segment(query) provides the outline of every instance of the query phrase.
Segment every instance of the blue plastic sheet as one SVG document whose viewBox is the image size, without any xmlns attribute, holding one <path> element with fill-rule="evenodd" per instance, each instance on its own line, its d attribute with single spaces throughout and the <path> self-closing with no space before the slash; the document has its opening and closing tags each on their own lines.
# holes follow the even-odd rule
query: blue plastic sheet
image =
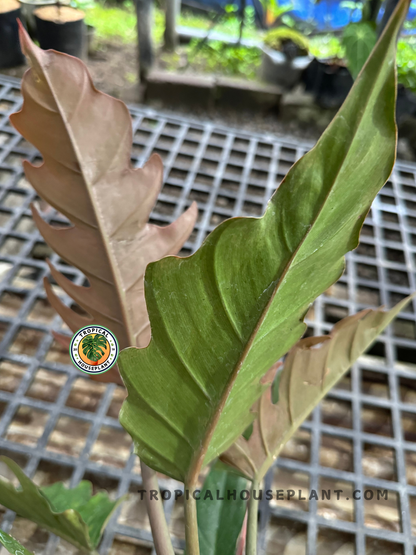
<svg viewBox="0 0 416 555">
<path fill-rule="evenodd" d="M 353 10 L 345 6 L 343 0 L 321 0 L 317 3 L 312 0 L 279 0 L 279 6 L 292 5 L 293 9 L 289 14 L 294 16 L 295 19 L 309 23 L 315 28 L 319 30 L 325 30 L 338 29 L 343 27 L 351 21 L 359 21 L 361 17 L 361 13 L 359 9 Z M 242 0 L 183 0 L 184 4 L 196 6 L 210 10 L 220 11 L 224 9 L 226 5 L 233 4 L 241 7 Z M 263 7 L 260 0 L 246 0 L 246 5 L 254 7 L 256 20 L 259 25 L 263 20 Z M 414 19 L 416 16 L 416 1 L 411 4 L 408 15 L 408 19 Z M 382 17 L 382 9 L 379 16 Z"/>
</svg>

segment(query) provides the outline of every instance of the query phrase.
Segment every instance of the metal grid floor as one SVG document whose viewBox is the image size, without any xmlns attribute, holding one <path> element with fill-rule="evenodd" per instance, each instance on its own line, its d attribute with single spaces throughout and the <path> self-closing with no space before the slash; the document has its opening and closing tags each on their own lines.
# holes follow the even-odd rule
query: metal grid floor
<svg viewBox="0 0 416 555">
<path fill-rule="evenodd" d="M 131 491 L 131 496 L 109 523 L 99 550 L 102 555 L 151 553 L 151 534 L 142 503 L 136 492 L 140 485 L 140 471 L 129 440 L 116 419 L 124 395 L 121 387 L 93 383 L 73 368 L 68 355 L 55 344 L 49 331 L 63 325 L 46 302 L 41 279 L 49 273 L 45 261 L 48 256 L 66 276 L 81 285 L 84 277 L 49 251 L 33 224 L 28 205 L 38 198 L 22 174 L 21 160 L 37 161 L 37 152 L 17 134 L 8 122 L 8 115 L 19 108 L 21 101 L 18 81 L 0 77 L 0 450 L 18 461 L 40 485 L 61 479 L 74 486 L 82 478 L 90 479 L 96 489 L 105 488 L 115 497 Z M 287 555 L 416 554 L 416 303 L 412 304 L 317 408 L 288 446 L 267 478 L 266 487 L 300 490 L 343 489 L 343 500 L 321 500 L 261 501 L 260 521 L 262 553 Z M 173 220 L 195 199 L 199 204 L 199 220 L 183 253 L 191 253 L 220 221 L 235 215 L 261 215 L 270 196 L 294 161 L 311 146 L 239 131 L 159 113 L 149 109 L 132 107 L 134 142 L 131 161 L 139 166 L 155 151 L 162 156 L 165 166 L 165 185 L 151 218 L 162 225 Z M 325 334 L 338 319 L 369 306 L 391 306 L 416 289 L 416 165 L 397 163 L 392 177 L 377 198 L 363 229 L 360 247 L 348 256 L 347 271 L 340 281 L 317 300 L 307 319 L 310 334 Z M 176 549 L 183 547 L 183 508 L 179 502 L 166 501 L 166 508 Z M 29 541 L 36 542 L 37 553 L 69 553 L 71 548 L 52 536 L 33 533 Z M 352 500 L 349 490 L 389 490 L 388 500 Z M 1 527 L 17 535 L 28 534 L 28 528 L 6 510 Z M 49 222 L 64 223 L 60 215 L 47 206 L 43 214 Z M 161 488 L 172 487 L 172 481 L 161 477 Z"/>
</svg>

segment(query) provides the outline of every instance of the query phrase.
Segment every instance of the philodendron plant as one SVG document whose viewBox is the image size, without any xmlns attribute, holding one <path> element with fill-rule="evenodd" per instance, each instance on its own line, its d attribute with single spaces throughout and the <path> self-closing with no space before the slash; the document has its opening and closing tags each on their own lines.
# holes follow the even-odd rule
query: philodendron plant
<svg viewBox="0 0 416 555">
<path fill-rule="evenodd" d="M 149 490 L 157 490 L 155 470 L 184 483 L 185 526 L 187 555 L 256 555 L 259 488 L 265 475 L 288 440 L 330 389 L 411 299 L 407 298 L 389 311 L 368 309 L 339 321 L 328 336 L 301 339 L 306 329 L 304 318 L 312 302 L 338 279 L 344 270 L 344 255 L 357 246 L 360 231 L 373 200 L 392 172 L 396 148 L 395 103 L 396 81 L 394 62 L 397 36 L 408 7 L 408 0 L 401 0 L 339 113 L 313 149 L 293 166 L 273 196 L 262 218 L 232 218 L 216 228 L 192 257 L 160 257 L 177 252 L 191 232 L 197 213 L 194 205 L 171 226 L 161 229 L 146 223 L 161 184 L 162 164 L 155 156 L 140 170 L 130 168 L 131 125 L 125 105 L 95 90 L 83 62 L 53 51 L 41 52 L 21 29 L 21 44 L 32 66 L 23 79 L 24 108 L 10 117 L 13 124 L 41 152 L 44 162 L 39 168 L 25 163 L 26 175 L 41 197 L 70 219 L 74 226 L 59 230 L 46 223 L 34 207 L 33 216 L 43 237 L 62 258 L 84 271 L 92 287 L 76 287 L 51 266 L 51 274 L 69 296 L 90 315 L 84 319 L 68 308 L 46 284 L 49 300 L 73 331 L 87 324 L 106 325 L 118 336 L 122 349 L 117 363 L 128 394 L 120 413 L 120 422 L 131 436 L 142 465 L 142 479 L 157 555 L 174 555 L 160 495 L 149 496 Z M 23 486 L 43 501 L 44 517 L 14 499 L 23 493 L 0 482 L 0 502 L 87 551 L 95 549 L 105 522 L 115 507 L 107 498 L 75 508 L 73 491 L 56 484 L 54 493 L 64 500 L 58 503 L 8 464 Z M 0 534 L 0 541 L 12 552 L 14 540 Z M 212 489 L 235 496 L 212 498 Z M 197 491 L 207 466 L 212 465 L 201 490 Z M 246 518 L 247 499 L 237 494 L 251 488 Z"/>
<path fill-rule="evenodd" d="M 6 457 L 0 457 L 0 463 L 4 464 L 19 482 L 20 488 L 15 488 L 12 483 L 0 480 L 0 500 L 3 505 L 51 532 L 56 534 L 71 543 L 79 549 L 86 552 L 93 552 L 99 542 L 101 535 L 106 523 L 117 506 L 122 502 L 123 497 L 116 501 L 110 500 L 107 494 L 102 492 L 92 496 L 92 484 L 87 481 L 81 481 L 75 488 L 69 489 L 59 482 L 47 487 L 39 488 L 26 476 L 15 462 Z"/>
</svg>

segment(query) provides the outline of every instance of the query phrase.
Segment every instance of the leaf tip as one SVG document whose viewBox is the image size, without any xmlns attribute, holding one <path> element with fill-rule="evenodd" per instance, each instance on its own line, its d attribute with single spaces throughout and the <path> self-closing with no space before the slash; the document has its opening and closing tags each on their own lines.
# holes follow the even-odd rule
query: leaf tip
<svg viewBox="0 0 416 555">
<path fill-rule="evenodd" d="M 31 202 L 30 204 L 30 208 L 32 215 L 33 219 L 36 221 L 37 218 L 40 218 L 40 215 L 38 210 L 34 202 Z"/>
<path fill-rule="evenodd" d="M 71 337 L 59 333 L 53 330 L 52 329 L 51 333 L 55 341 L 62 347 L 66 350 L 69 350 L 70 345 L 71 341 Z M 49 281 L 48 284 L 49 286 Z"/>
<path fill-rule="evenodd" d="M 17 20 L 18 25 L 19 39 L 22 51 L 25 56 L 29 56 L 29 52 L 35 47 L 36 48 L 24 26 L 19 18 Z"/>
<path fill-rule="evenodd" d="M 268 387 L 272 385 L 276 376 L 276 375 L 279 370 L 283 366 L 283 362 L 279 361 L 273 365 L 261 379 L 260 382 L 263 385 Z"/>
<path fill-rule="evenodd" d="M 145 163 L 142 169 L 145 170 L 152 170 L 156 172 L 161 174 L 162 177 L 163 175 L 163 169 L 164 171 L 163 161 L 161 157 L 158 153 L 154 152 L 153 152 L 149 158 Z"/>
<path fill-rule="evenodd" d="M 51 285 L 47 277 L 45 276 L 43 279 L 43 284 L 45 288 L 46 292 L 47 291 L 51 289 Z M 48 258 L 47 261 L 48 263 Z"/>
<path fill-rule="evenodd" d="M 190 213 L 196 218 L 198 215 L 198 206 L 196 201 L 193 201 L 188 209 L 189 213 Z"/>
</svg>

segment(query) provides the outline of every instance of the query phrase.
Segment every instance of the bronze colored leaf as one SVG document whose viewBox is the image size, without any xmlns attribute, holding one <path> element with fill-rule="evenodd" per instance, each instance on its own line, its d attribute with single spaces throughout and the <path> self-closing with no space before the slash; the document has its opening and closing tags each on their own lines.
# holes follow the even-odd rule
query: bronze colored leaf
<svg viewBox="0 0 416 555">
<path fill-rule="evenodd" d="M 44 161 L 39 168 L 26 161 L 24 167 L 26 176 L 39 195 L 72 222 L 72 227 L 59 228 L 48 224 L 32 205 L 34 220 L 45 240 L 62 259 L 81 270 L 88 279 L 90 287 L 78 287 L 50 264 L 51 274 L 64 291 L 88 313 L 90 317 L 83 317 L 67 306 L 55 295 L 47 280 L 45 286 L 48 298 L 55 309 L 73 332 L 84 326 L 97 324 L 107 327 L 116 335 L 121 349 L 130 346 L 145 347 L 150 339 L 150 330 L 144 295 L 144 272 L 148 263 L 178 252 L 191 233 L 196 220 L 197 208 L 195 203 L 172 224 L 166 227 L 152 225 L 147 222 L 162 185 L 163 165 L 159 155 L 153 155 L 142 169 L 133 169 L 130 160 L 132 129 L 129 112 L 122 102 L 96 90 L 85 66 L 79 59 L 54 51 L 43 51 L 32 43 L 24 29 L 20 27 L 21 45 L 31 64 L 22 81 L 23 106 L 21 111 L 12 115 L 10 119 L 15 128 L 40 151 Z M 115 370 L 112 378 L 120 379 Z"/>
<path fill-rule="evenodd" d="M 327 393 L 373 342 L 414 296 L 410 296 L 402 301 L 389 311 L 368 309 L 346 318 L 336 324 L 329 335 L 305 338 L 299 341 L 291 350 L 286 359 L 282 370 L 276 374 L 276 366 L 269 372 L 264 381 L 271 384 L 254 406 L 253 411 L 257 414 L 250 437 L 246 439 L 242 436 L 221 456 L 221 460 L 233 467 L 249 478 L 261 481 L 285 444 Z"/>
</svg>

